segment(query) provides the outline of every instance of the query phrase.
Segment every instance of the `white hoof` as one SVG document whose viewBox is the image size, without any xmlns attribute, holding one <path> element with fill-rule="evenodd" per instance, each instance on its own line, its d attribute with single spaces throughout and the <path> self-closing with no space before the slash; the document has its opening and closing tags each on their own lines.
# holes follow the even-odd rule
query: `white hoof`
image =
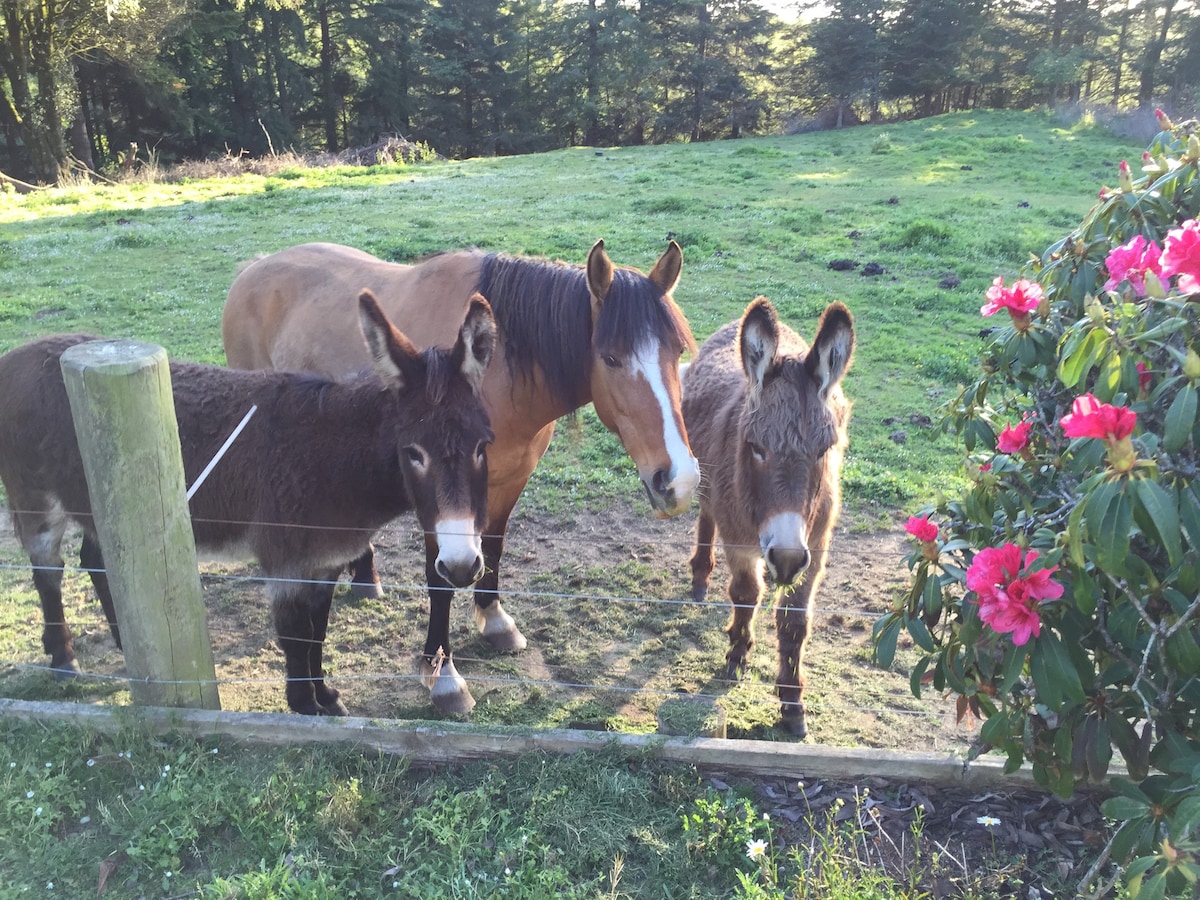
<svg viewBox="0 0 1200 900">
<path fill-rule="evenodd" d="M 429 690 L 432 703 L 439 712 L 450 714 L 468 714 L 476 703 L 470 692 L 464 679 L 460 676 L 451 660 L 442 658 L 436 666 L 431 666 L 428 662 L 422 661 L 422 682 Z"/>
<path fill-rule="evenodd" d="M 516 652 L 523 650 L 527 647 L 527 641 L 516 625 L 515 621 L 502 607 L 498 600 L 494 600 L 488 608 L 475 607 L 475 616 L 480 632 L 494 648 L 501 651 Z"/>
</svg>

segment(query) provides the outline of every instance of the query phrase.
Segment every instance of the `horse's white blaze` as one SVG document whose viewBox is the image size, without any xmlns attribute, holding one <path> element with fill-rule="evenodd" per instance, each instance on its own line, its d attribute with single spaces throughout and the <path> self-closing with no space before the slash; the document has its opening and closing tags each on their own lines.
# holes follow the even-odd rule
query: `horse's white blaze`
<svg viewBox="0 0 1200 900">
<path fill-rule="evenodd" d="M 760 545 L 763 557 L 771 571 L 772 577 L 778 576 L 771 564 L 769 553 L 773 548 L 785 552 L 808 551 L 808 536 L 806 523 L 798 512 L 790 511 L 777 514 L 769 518 L 760 529 Z"/>
<path fill-rule="evenodd" d="M 651 342 L 642 342 L 632 358 L 632 370 L 644 377 L 658 403 L 663 424 L 664 445 L 671 462 L 670 480 L 665 488 L 673 493 L 678 503 L 689 501 L 700 481 L 700 473 L 698 461 L 689 451 L 687 442 L 676 422 L 671 401 L 659 363 L 658 346 Z"/>
<path fill-rule="evenodd" d="M 474 517 L 441 518 L 435 526 L 438 548 L 437 562 L 451 569 L 466 567 L 474 567 L 482 557 L 481 536 L 475 525 Z"/>
</svg>

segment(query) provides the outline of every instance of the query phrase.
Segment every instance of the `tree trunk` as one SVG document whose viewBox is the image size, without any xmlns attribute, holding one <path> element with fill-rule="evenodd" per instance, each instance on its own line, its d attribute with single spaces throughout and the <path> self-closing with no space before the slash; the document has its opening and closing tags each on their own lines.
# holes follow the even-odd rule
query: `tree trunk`
<svg viewBox="0 0 1200 900">
<path fill-rule="evenodd" d="M 1144 54 L 1138 96 L 1139 106 L 1147 105 L 1152 101 L 1156 84 L 1157 69 L 1168 35 L 1176 0 L 1167 0 L 1159 33 L 1148 45 Z M 1152 10 L 1153 6 L 1148 7 Z"/>
<path fill-rule="evenodd" d="M 336 103 L 334 93 L 333 72 L 334 52 L 330 30 L 329 3 L 323 2 L 318 5 L 320 32 L 320 74 L 321 94 L 327 151 L 335 154 L 339 148 Z"/>
</svg>

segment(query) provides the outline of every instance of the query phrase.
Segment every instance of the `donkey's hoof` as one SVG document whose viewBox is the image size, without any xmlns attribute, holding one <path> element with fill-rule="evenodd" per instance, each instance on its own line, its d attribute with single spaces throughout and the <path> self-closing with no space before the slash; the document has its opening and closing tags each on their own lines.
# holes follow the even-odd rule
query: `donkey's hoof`
<svg viewBox="0 0 1200 900">
<path fill-rule="evenodd" d="M 77 661 L 73 658 L 66 661 L 56 663 L 52 662 L 50 667 L 54 680 L 62 682 L 71 681 L 76 679 L 82 675 L 82 671 Z"/>
<path fill-rule="evenodd" d="M 725 679 L 732 681 L 742 681 L 745 675 L 747 668 L 747 662 L 745 658 L 741 657 L 735 658 L 727 658 L 727 665 L 725 673 Z"/>
<path fill-rule="evenodd" d="M 351 596 L 357 599 L 381 599 L 384 595 L 382 587 L 379 581 L 369 582 L 362 582 L 352 581 L 350 584 L 350 592 Z"/>
</svg>

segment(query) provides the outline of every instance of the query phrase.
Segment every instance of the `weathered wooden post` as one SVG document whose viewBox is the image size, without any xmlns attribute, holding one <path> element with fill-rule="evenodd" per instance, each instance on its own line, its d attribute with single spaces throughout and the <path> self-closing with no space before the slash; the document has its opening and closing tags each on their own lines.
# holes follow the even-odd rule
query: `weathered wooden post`
<svg viewBox="0 0 1200 900">
<path fill-rule="evenodd" d="M 61 364 L 84 465 L 95 524 L 115 604 L 133 700 L 142 705 L 220 709 L 220 703 L 185 490 L 185 481 L 166 350 L 143 342 L 105 340 L 75 345 L 62 355 Z"/>
</svg>

